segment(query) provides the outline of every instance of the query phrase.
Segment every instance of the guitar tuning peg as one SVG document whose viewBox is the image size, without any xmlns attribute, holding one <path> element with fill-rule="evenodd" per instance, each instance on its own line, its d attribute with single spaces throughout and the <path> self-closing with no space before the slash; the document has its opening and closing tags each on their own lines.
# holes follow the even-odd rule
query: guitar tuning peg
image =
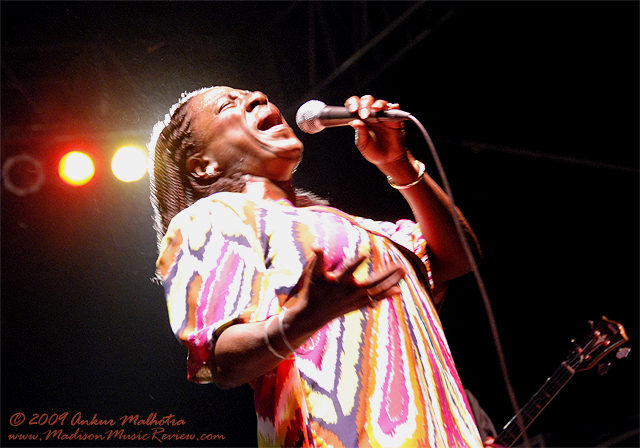
<svg viewBox="0 0 640 448">
<path fill-rule="evenodd" d="M 593 330 L 595 327 L 594 321 L 589 319 L 588 324 L 591 330 Z"/>
<path fill-rule="evenodd" d="M 597 374 L 601 376 L 607 373 L 611 364 L 610 362 L 608 363 L 604 363 L 598 364 L 597 369 Z"/>
<path fill-rule="evenodd" d="M 575 353 L 581 353 L 582 349 L 579 345 L 575 339 L 571 339 L 570 342 L 573 348 L 572 351 Z"/>
<path fill-rule="evenodd" d="M 626 358 L 631 350 L 630 348 L 626 347 L 623 347 L 619 348 L 616 354 L 616 358 L 619 359 L 621 359 Z"/>
</svg>

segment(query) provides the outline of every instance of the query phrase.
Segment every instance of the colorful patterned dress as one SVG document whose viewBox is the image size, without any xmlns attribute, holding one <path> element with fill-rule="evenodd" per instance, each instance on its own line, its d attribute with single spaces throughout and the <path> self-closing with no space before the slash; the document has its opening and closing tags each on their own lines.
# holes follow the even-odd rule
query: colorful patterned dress
<svg viewBox="0 0 640 448">
<path fill-rule="evenodd" d="M 337 269 L 363 256 L 368 257 L 354 275 L 365 277 L 378 266 L 394 263 L 403 264 L 407 273 L 399 285 L 402 292 L 382 301 L 374 308 L 366 307 L 330 322 L 273 370 L 251 382 L 255 392 L 259 446 L 408 447 L 482 447 L 481 442 L 438 317 L 426 287 L 405 248 L 422 258 L 421 269 L 428 272 L 425 242 L 417 224 L 405 219 L 396 223 L 380 222 L 351 216 L 328 206 L 297 208 L 287 201 L 250 200 L 238 193 L 216 193 L 181 212 L 173 220 L 163 241 L 158 268 L 163 277 L 172 330 L 188 350 L 188 379 L 201 383 L 211 382 L 211 374 L 207 362 L 217 337 L 232 324 L 266 321 L 296 299 L 292 293 L 316 245 L 322 247 L 328 269 Z"/>
</svg>

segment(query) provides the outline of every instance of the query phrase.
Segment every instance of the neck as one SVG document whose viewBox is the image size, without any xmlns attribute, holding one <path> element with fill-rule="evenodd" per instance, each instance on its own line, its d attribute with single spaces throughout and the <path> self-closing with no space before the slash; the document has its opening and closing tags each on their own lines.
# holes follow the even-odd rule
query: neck
<svg viewBox="0 0 640 448">
<path fill-rule="evenodd" d="M 247 181 L 244 193 L 252 199 L 265 199 L 269 200 L 288 199 L 292 204 L 296 205 L 296 198 L 292 181 L 276 182 L 266 178 L 250 176 Z"/>
</svg>

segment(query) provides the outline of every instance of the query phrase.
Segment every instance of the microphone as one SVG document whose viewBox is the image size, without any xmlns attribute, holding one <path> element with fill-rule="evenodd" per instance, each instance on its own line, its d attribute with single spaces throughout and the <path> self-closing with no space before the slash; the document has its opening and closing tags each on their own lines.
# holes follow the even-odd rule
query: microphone
<svg viewBox="0 0 640 448">
<path fill-rule="evenodd" d="M 316 100 L 310 100 L 301 106 L 298 110 L 296 116 L 296 123 L 301 130 L 307 133 L 313 134 L 319 132 L 327 127 L 344 126 L 356 119 L 360 119 L 357 113 L 352 113 L 348 111 L 346 107 L 326 106 L 323 102 Z M 403 121 L 409 119 L 410 113 L 395 109 L 377 112 L 372 111 L 371 116 L 363 121 L 372 123 L 386 121 Z"/>
</svg>

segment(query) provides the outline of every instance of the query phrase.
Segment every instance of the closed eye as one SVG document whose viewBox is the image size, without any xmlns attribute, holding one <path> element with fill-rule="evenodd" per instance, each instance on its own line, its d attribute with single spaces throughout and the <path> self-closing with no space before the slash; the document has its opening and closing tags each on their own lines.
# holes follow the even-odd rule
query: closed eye
<svg viewBox="0 0 640 448">
<path fill-rule="evenodd" d="M 225 101 L 220 105 L 218 109 L 218 113 L 222 112 L 222 111 L 228 107 L 233 105 L 236 102 L 232 100 L 228 100 L 226 101 Z"/>
<path fill-rule="evenodd" d="M 228 107 L 235 106 L 238 98 L 238 95 L 233 92 L 228 92 L 218 98 L 217 103 L 217 113 L 220 113 Z"/>
</svg>

